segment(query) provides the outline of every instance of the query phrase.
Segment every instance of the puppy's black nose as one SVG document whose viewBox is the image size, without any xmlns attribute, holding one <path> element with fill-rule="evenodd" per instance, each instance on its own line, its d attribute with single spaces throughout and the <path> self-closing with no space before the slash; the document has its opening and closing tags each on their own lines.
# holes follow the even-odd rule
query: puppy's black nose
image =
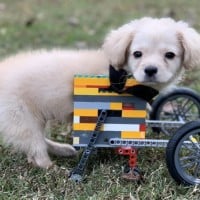
<svg viewBox="0 0 200 200">
<path fill-rule="evenodd" d="M 150 77 L 151 77 L 156 74 L 158 70 L 157 67 L 153 66 L 149 66 L 144 69 L 145 74 L 149 76 Z"/>
</svg>

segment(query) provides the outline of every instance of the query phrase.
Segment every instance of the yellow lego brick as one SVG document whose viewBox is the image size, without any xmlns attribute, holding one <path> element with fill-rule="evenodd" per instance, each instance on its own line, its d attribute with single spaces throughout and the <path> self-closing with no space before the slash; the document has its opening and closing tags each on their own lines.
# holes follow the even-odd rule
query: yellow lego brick
<svg viewBox="0 0 200 200">
<path fill-rule="evenodd" d="M 77 95 L 98 95 L 98 88 L 84 88 L 86 87 L 82 88 L 76 88 L 78 87 L 74 88 L 74 94 Z"/>
<path fill-rule="evenodd" d="M 126 84 L 127 87 L 134 86 L 134 85 L 138 85 L 139 84 L 135 79 L 131 78 L 129 79 L 127 79 Z"/>
<path fill-rule="evenodd" d="M 95 128 L 96 124 L 94 123 L 80 123 L 76 124 L 73 124 L 73 130 L 78 131 L 80 130 L 85 131 L 93 131 Z"/>
<path fill-rule="evenodd" d="M 110 103 L 110 109 L 113 110 L 122 110 L 122 103 Z"/>
<path fill-rule="evenodd" d="M 106 92 L 99 92 L 98 95 L 101 96 L 133 96 L 131 94 L 127 94 L 125 93 L 119 94 L 114 92 L 110 92 L 104 91 Z"/>
<path fill-rule="evenodd" d="M 80 138 L 78 137 L 73 137 L 73 145 L 76 145 L 80 143 Z"/>
<path fill-rule="evenodd" d="M 89 86 L 87 85 L 94 86 L 108 86 L 110 85 L 109 80 L 109 78 L 105 77 L 96 77 L 98 78 L 92 77 L 75 77 L 74 82 L 75 87 L 78 86 L 78 87 L 83 86 Z"/>
<path fill-rule="evenodd" d="M 98 110 L 96 109 L 74 109 L 74 116 L 92 116 L 90 117 L 94 116 L 98 116 Z"/>
<path fill-rule="evenodd" d="M 129 94 L 124 93 L 120 94 L 114 92 L 104 91 L 99 92 L 99 88 L 91 88 L 81 87 L 78 87 L 74 88 L 74 95 L 82 95 L 97 96 L 131 96 L 133 95 Z"/>
<path fill-rule="evenodd" d="M 139 118 L 146 118 L 146 110 L 122 110 L 122 117 L 126 117 Z"/>
<path fill-rule="evenodd" d="M 145 132 L 136 132 L 122 131 L 121 134 L 121 138 L 124 139 L 144 139 L 145 137 Z"/>
</svg>

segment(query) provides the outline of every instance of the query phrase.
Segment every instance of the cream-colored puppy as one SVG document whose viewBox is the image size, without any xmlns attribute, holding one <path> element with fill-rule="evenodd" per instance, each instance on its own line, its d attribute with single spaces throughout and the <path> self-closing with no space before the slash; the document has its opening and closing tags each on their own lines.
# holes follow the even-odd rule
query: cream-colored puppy
<svg viewBox="0 0 200 200">
<path fill-rule="evenodd" d="M 169 84 L 176 81 L 184 68 L 189 68 L 200 63 L 200 35 L 193 29 L 183 22 L 176 22 L 170 18 L 162 19 L 143 18 L 143 19 L 133 21 L 111 32 L 105 40 L 102 50 L 80 51 L 57 50 L 47 51 L 43 50 L 19 54 L 1 61 L 0 66 L 0 131 L 5 142 L 12 145 L 27 155 L 28 161 L 40 167 L 49 168 L 52 164 L 47 152 L 63 156 L 74 155 L 75 151 L 73 147 L 69 145 L 56 143 L 45 138 L 44 129 L 47 120 L 54 119 L 62 121 L 69 119 L 73 109 L 73 78 L 75 74 L 108 74 L 108 69 L 109 63 L 117 69 L 123 68 L 130 72 L 138 81 L 152 86 L 158 89 L 161 89 Z"/>
</svg>

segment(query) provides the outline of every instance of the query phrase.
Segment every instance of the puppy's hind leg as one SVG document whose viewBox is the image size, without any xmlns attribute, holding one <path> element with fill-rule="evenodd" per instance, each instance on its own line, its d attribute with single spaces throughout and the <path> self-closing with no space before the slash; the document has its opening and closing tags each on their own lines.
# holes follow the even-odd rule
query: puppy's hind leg
<svg viewBox="0 0 200 200">
<path fill-rule="evenodd" d="M 52 164 L 47 151 L 47 147 L 44 136 L 44 128 L 39 118 L 35 117 L 31 111 L 29 111 L 29 107 L 24 104 L 23 102 L 19 102 L 19 99 L 12 98 L 12 100 L 7 99 L 4 101 L 0 98 L 0 132 L 2 135 L 4 140 L 7 144 L 11 144 L 14 148 L 25 153 L 28 157 L 28 161 L 39 167 L 44 168 L 49 168 Z"/>
</svg>

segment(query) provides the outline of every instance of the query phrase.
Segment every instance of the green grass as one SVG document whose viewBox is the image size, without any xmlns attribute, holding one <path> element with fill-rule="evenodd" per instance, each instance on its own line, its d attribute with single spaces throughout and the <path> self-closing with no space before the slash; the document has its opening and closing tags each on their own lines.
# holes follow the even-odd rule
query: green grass
<svg viewBox="0 0 200 200">
<path fill-rule="evenodd" d="M 0 1 L 0 58 L 10 54 L 29 49 L 59 47 L 72 48 L 76 48 L 80 43 L 87 48 L 99 48 L 106 33 L 111 29 L 127 22 L 135 18 L 145 16 L 153 16 L 157 17 L 166 16 L 172 16 L 177 19 L 185 20 L 189 22 L 200 31 L 200 1 L 196 0 L 171 0 L 167 1 L 145 0 L 141 1 L 133 0 L 86 0 L 82 1 L 76 0 L 22 0 L 18 1 L 8 0 Z M 102 150 L 96 155 L 91 160 L 86 173 L 86 180 L 80 184 L 75 184 L 68 179 L 69 171 L 78 163 L 78 158 L 53 158 L 57 166 L 48 170 L 37 169 L 27 164 L 26 158 L 22 155 L 17 153 L 13 153 L 11 149 L 4 147 L 0 144 L 0 199 L 5 200 L 10 199 L 14 200 L 23 199 L 73 199 L 82 200 L 89 199 L 94 200 L 98 199 L 149 200 L 155 199 L 162 200 L 174 199 L 179 200 L 188 199 L 193 200 L 200 198 L 200 189 L 197 187 L 186 187 L 181 185 L 177 185 L 168 173 L 165 162 L 165 154 L 164 150 L 156 149 L 141 149 L 139 153 L 139 160 L 138 164 L 144 173 L 145 180 L 143 183 L 127 182 L 121 179 L 122 167 L 126 159 L 118 156 L 111 150 Z M 200 87 L 198 83 L 199 72 L 194 70 L 196 72 L 188 73 L 183 84 L 200 91 Z M 55 125 L 51 132 L 51 136 L 60 141 L 69 141 L 70 139 L 58 134 L 65 131 L 65 126 L 61 126 Z M 71 26 L 69 22 L 75 18 L 75 23 Z"/>
</svg>

